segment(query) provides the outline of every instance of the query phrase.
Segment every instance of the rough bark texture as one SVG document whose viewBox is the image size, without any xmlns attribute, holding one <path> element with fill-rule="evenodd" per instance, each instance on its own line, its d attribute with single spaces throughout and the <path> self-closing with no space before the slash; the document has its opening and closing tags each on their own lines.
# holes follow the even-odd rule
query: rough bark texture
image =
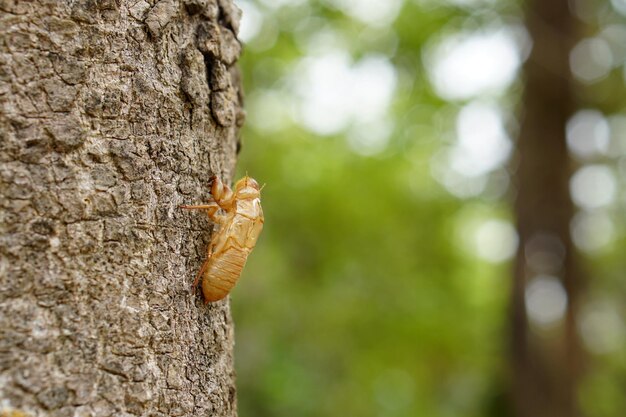
<svg viewBox="0 0 626 417">
<path fill-rule="evenodd" d="M 575 315 L 580 297 L 582 276 L 570 234 L 570 224 L 574 211 L 570 198 L 568 185 L 572 167 L 566 144 L 565 126 L 575 107 L 574 91 L 569 68 L 569 53 L 575 41 L 575 20 L 569 12 L 568 0 L 549 1 L 531 0 L 527 2 L 526 24 L 533 41 L 533 50 L 525 66 L 525 86 L 518 151 L 518 168 L 516 173 L 517 197 L 515 205 L 520 243 L 516 259 L 512 304 L 512 340 L 513 400 L 516 417 L 577 417 L 576 388 L 579 374 L 581 350 L 575 324 Z M 568 303 L 564 320 L 549 330 L 534 328 L 528 319 L 525 304 L 525 293 L 528 283 L 539 275 L 550 275 L 559 279 L 567 293 Z"/>
<path fill-rule="evenodd" d="M 192 293 L 191 284 L 204 258 L 212 227 L 205 216 L 177 209 L 178 204 L 200 202 L 208 197 L 208 179 L 214 172 L 230 182 L 236 158 L 238 128 L 242 122 L 241 97 L 235 64 L 241 49 L 236 37 L 239 13 L 230 0 L 31 0 L 0 0 L 0 219 L 0 409 L 19 409 L 33 416 L 236 416 L 232 353 L 233 333 L 228 300 L 204 306 L 201 297 Z"/>
</svg>

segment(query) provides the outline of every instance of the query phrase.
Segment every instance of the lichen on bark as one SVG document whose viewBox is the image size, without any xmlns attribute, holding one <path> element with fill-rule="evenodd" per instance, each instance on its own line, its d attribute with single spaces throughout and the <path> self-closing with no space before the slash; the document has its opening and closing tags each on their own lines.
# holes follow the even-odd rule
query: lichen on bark
<svg viewBox="0 0 626 417">
<path fill-rule="evenodd" d="M 212 227 L 207 218 L 180 211 L 177 205 L 207 199 L 209 178 L 214 173 L 231 182 L 235 163 L 239 128 L 243 120 L 239 79 L 235 62 L 241 49 L 236 37 L 239 13 L 230 0 L 140 0 L 0 1 L 0 406 L 34 416 L 236 416 L 232 347 L 233 331 L 228 300 L 204 306 L 201 297 L 191 292 L 191 283 L 203 260 Z"/>
</svg>

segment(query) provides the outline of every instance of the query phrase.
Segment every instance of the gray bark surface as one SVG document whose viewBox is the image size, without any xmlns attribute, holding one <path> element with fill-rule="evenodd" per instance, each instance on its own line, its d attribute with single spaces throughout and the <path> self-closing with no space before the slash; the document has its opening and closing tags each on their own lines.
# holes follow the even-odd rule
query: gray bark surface
<svg viewBox="0 0 626 417">
<path fill-rule="evenodd" d="M 0 0 L 0 410 L 20 410 L 32 416 L 236 416 L 232 350 L 233 332 L 228 300 L 205 306 L 200 295 L 192 293 L 191 284 L 204 259 L 212 228 L 207 216 L 178 209 L 178 204 L 202 202 L 208 198 L 208 179 L 214 173 L 231 182 L 237 151 L 238 130 L 243 118 L 238 74 L 235 65 L 241 49 L 236 37 L 239 13 L 230 0 L 99 0 L 51 1 Z"/>
</svg>

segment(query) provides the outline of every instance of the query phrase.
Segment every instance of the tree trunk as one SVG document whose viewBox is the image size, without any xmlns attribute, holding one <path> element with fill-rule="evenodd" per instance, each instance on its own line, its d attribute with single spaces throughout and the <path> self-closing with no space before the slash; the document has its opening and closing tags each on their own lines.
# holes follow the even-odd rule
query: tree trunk
<svg viewBox="0 0 626 417">
<path fill-rule="evenodd" d="M 200 202 L 208 198 L 208 179 L 214 173 L 231 182 L 236 158 L 238 129 L 243 119 L 239 81 L 235 64 L 241 49 L 236 37 L 239 13 L 230 0 L 37 0 L 0 0 L 0 133 L 1 240 L 0 245 L 0 408 L 20 410 L 31 416 L 236 416 L 232 347 L 233 331 L 228 300 L 206 305 L 190 288 L 205 256 L 212 226 L 206 216 L 177 209 L 179 204 Z"/>
<path fill-rule="evenodd" d="M 526 5 L 526 23 L 533 41 L 533 49 L 524 69 L 525 81 L 518 152 L 518 165 L 516 175 L 517 194 L 515 206 L 520 243 L 516 259 L 513 293 L 512 343 L 513 397 L 515 417 L 572 417 L 578 415 L 576 407 L 576 391 L 580 360 L 580 345 L 575 326 L 575 313 L 579 302 L 581 287 L 581 276 L 570 234 L 570 222 L 574 213 L 568 189 L 571 162 L 566 145 L 565 126 L 576 105 L 569 66 L 569 54 L 575 40 L 575 21 L 569 10 L 568 0 L 541 1 L 529 0 Z M 547 326 L 532 322 L 528 309 L 528 285 L 539 276 L 551 276 L 562 285 L 567 297 L 567 304 L 563 319 Z M 557 303 L 558 299 L 551 299 L 548 303 Z"/>
</svg>

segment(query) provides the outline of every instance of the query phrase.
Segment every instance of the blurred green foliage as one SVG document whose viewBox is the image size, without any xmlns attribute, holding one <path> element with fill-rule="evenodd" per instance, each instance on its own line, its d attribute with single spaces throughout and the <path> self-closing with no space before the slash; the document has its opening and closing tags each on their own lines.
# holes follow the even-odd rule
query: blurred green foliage
<svg viewBox="0 0 626 417">
<path fill-rule="evenodd" d="M 485 191 L 464 199 L 453 196 L 433 178 L 433 158 L 450 144 L 460 103 L 449 103 L 436 95 L 424 71 L 423 54 L 438 37 L 499 22 L 518 24 L 522 14 L 516 1 L 485 1 L 485 7 L 472 9 L 425 0 L 402 3 L 394 21 L 387 26 L 373 27 L 357 19 L 329 1 L 280 1 L 278 6 L 262 0 L 246 3 L 262 16 L 260 28 L 244 51 L 242 65 L 248 115 L 238 167 L 266 185 L 262 192 L 266 227 L 231 298 L 236 326 L 236 363 L 241 417 L 385 416 L 508 416 L 505 387 L 507 382 L 508 304 L 511 266 L 509 262 L 489 262 L 476 254 L 475 228 L 489 219 L 511 222 L 506 193 L 489 191 L 489 185 L 507 172 L 503 168 L 488 175 Z M 294 74 L 317 36 L 326 30 L 335 35 L 336 44 L 355 61 L 374 52 L 389 59 L 396 71 L 396 86 L 389 113 L 392 129 L 388 142 L 374 152 L 362 152 L 350 142 L 348 129 L 322 136 L 301 125 L 292 95 Z M 624 361 L 608 366 L 613 374 L 602 372 L 580 398 L 592 416 L 611 416 L 616 406 L 624 406 L 623 391 L 610 385 L 616 371 L 624 377 Z M 519 96 L 518 84 L 496 97 L 501 106 L 514 108 Z M 595 401 L 608 401 L 604 412 Z"/>
</svg>

